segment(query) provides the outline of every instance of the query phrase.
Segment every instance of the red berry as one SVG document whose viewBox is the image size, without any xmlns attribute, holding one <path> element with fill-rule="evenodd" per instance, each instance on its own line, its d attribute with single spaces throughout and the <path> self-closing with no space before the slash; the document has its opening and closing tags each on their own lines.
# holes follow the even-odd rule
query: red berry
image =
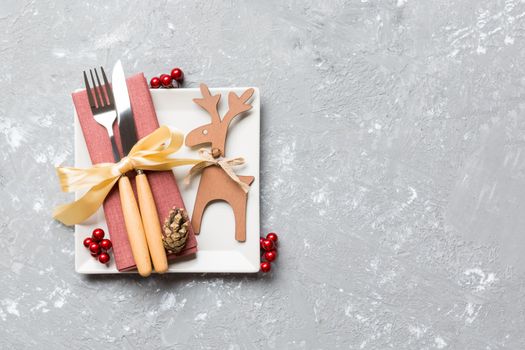
<svg viewBox="0 0 525 350">
<path fill-rule="evenodd" d="M 262 250 L 263 246 L 262 244 L 265 238 L 264 237 L 260 237 L 260 247 Z"/>
<path fill-rule="evenodd" d="M 92 253 L 99 253 L 100 251 L 100 247 L 98 243 L 93 242 L 93 243 L 90 244 L 89 249 L 91 252 Z"/>
<path fill-rule="evenodd" d="M 275 244 L 278 240 L 278 237 L 276 233 L 270 232 L 272 233 L 267 233 L 269 234 L 265 237 L 268 239 L 274 242 Z"/>
<path fill-rule="evenodd" d="M 160 81 L 162 85 L 162 86 L 167 88 L 171 86 L 172 84 L 172 79 L 170 75 L 164 74 L 160 76 Z"/>
<path fill-rule="evenodd" d="M 96 228 L 92 233 L 92 238 L 94 242 L 98 242 L 103 239 L 105 234 L 103 230 L 99 228 Z"/>
<path fill-rule="evenodd" d="M 107 250 L 111 249 L 112 245 L 111 241 L 108 239 L 102 239 L 99 244 L 102 249 L 107 251 Z"/>
<path fill-rule="evenodd" d="M 159 88 L 161 86 L 161 82 L 159 78 L 158 77 L 154 77 L 150 80 L 150 84 L 151 88 Z"/>
<path fill-rule="evenodd" d="M 105 253 L 101 253 L 98 258 L 99 262 L 103 264 L 105 264 L 109 262 L 110 261 L 110 257 L 109 254 Z"/>
<path fill-rule="evenodd" d="M 184 75 L 183 71 L 179 68 L 174 68 L 171 72 L 171 77 L 175 80 L 181 84 L 184 79 Z"/>
<path fill-rule="evenodd" d="M 271 263 L 269 262 L 262 262 L 260 265 L 261 271 L 265 273 L 270 271 L 271 269 Z"/>
<path fill-rule="evenodd" d="M 269 251 L 273 249 L 274 247 L 273 241 L 272 241 L 268 239 L 264 239 L 261 244 L 263 249 L 267 251 Z"/>
<path fill-rule="evenodd" d="M 277 258 L 277 254 L 276 250 L 270 250 L 272 251 L 267 251 L 264 253 L 264 257 L 268 262 L 272 262 Z"/>
<path fill-rule="evenodd" d="M 95 258 L 98 258 L 99 254 L 100 253 L 91 253 L 91 256 Z"/>
<path fill-rule="evenodd" d="M 88 248 L 92 242 L 93 242 L 91 237 L 88 237 L 84 239 L 83 244 L 86 248 Z"/>
</svg>

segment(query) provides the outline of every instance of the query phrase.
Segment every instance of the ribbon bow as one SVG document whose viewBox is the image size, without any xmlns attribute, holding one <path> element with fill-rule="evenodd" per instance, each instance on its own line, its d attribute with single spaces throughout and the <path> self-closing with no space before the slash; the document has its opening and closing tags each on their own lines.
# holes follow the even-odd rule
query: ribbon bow
<svg viewBox="0 0 525 350">
<path fill-rule="evenodd" d="M 245 162 L 244 158 L 240 157 L 231 159 L 221 158 L 223 159 L 218 159 L 214 158 L 211 152 L 206 149 L 202 148 L 199 151 L 199 155 L 203 160 L 192 167 L 187 175 L 184 180 L 185 184 L 189 184 L 192 177 L 200 172 L 205 168 L 214 165 L 220 166 L 232 180 L 236 182 L 243 190 L 247 194 L 250 186 L 240 180 L 233 170 L 232 166 L 243 165 Z"/>
<path fill-rule="evenodd" d="M 67 225 L 71 225 L 79 223 L 91 216 L 100 206 L 118 179 L 132 169 L 143 170 L 166 171 L 178 166 L 199 163 L 201 160 L 169 158 L 169 156 L 179 150 L 183 143 L 184 136 L 180 132 L 172 131 L 167 126 L 162 126 L 149 135 L 138 141 L 133 147 L 127 156 L 123 158 L 117 163 L 99 163 L 90 168 L 56 167 L 62 191 L 67 192 L 76 191 L 87 187 L 91 188 L 80 198 L 74 202 L 57 206 L 52 214 L 54 218 Z"/>
</svg>

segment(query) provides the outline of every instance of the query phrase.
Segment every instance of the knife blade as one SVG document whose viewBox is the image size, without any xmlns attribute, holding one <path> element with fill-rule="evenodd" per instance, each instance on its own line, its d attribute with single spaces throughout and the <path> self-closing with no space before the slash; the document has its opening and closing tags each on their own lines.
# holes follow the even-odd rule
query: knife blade
<svg viewBox="0 0 525 350">
<path fill-rule="evenodd" d="M 156 272 L 161 273 L 166 272 L 168 268 L 166 252 L 163 245 L 161 228 L 155 202 L 146 175 L 142 170 L 137 170 L 136 183 L 140 214 L 146 237 L 148 247 L 151 259 Z M 113 92 L 117 113 L 117 117 L 123 153 L 127 156 L 137 141 L 136 130 L 135 124 L 124 72 L 120 59 L 116 63 L 113 69 L 112 76 Z"/>
<path fill-rule="evenodd" d="M 117 113 L 119 131 L 124 155 L 127 156 L 132 147 L 134 146 L 137 141 L 135 122 L 134 121 L 126 81 L 125 74 L 120 60 L 118 60 L 115 65 L 112 72 L 112 83 L 113 91 Z"/>
</svg>

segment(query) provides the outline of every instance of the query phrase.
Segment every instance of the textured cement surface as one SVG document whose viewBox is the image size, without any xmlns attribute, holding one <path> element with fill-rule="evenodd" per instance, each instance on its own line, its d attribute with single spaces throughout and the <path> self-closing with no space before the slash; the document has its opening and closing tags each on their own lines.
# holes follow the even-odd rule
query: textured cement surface
<svg viewBox="0 0 525 350">
<path fill-rule="evenodd" d="M 379 0 L 300 2 L 266 1 L 257 2 L 89 1 L 0 1 L 0 283 L 0 348 L 5 349 L 118 349 L 147 348 L 214 349 L 525 349 L 525 3 L 517 0 Z M 186 71 L 190 88 L 205 80 L 211 86 L 259 86 L 262 98 L 262 225 L 265 232 L 276 230 L 282 238 L 279 261 L 270 275 L 174 275 L 144 279 L 131 276 L 87 277 L 74 273 L 73 230 L 51 220 L 51 208 L 69 197 L 59 193 L 53 165 L 72 164 L 72 105 L 69 93 L 81 85 L 81 70 L 96 65 L 110 66 L 120 57 L 130 71 L 144 71 L 148 77 L 178 65 Z"/>
</svg>

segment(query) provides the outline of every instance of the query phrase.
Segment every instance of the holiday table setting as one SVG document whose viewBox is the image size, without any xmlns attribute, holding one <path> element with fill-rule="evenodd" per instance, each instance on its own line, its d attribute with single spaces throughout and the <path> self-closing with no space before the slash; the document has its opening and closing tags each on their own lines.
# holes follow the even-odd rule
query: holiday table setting
<svg viewBox="0 0 525 350">
<path fill-rule="evenodd" d="M 0 230 L 0 349 L 524 349 L 525 266 L 523 146 L 524 56 L 525 4 L 517 0 L 418 1 L 277 2 L 91 1 L 87 2 L 6 0 L 0 4 L 0 193 L 2 200 Z"/>
<path fill-rule="evenodd" d="M 84 187 L 90 187 L 86 193 L 77 195 L 77 202 L 56 207 L 53 217 L 66 224 L 75 224 L 76 247 L 75 265 L 78 273 L 105 273 L 135 270 L 144 277 L 149 276 L 153 270 L 158 273 L 173 272 L 255 272 L 261 270 L 260 251 L 265 249 L 259 241 L 259 217 L 258 184 L 253 177 L 237 175 L 233 167 L 246 164 L 244 158 L 239 157 L 231 159 L 224 157 L 229 126 L 233 119 L 245 112 L 248 122 L 237 133 L 238 137 L 229 137 L 229 148 L 241 147 L 254 164 L 245 168 L 258 174 L 260 109 L 259 92 L 252 88 L 221 89 L 228 97 L 228 107 L 222 118 L 219 114 L 220 93 L 212 94 L 206 84 L 201 84 L 200 89 L 181 89 L 185 73 L 179 68 L 173 68 L 170 73 L 151 78 L 149 84 L 142 73 L 126 79 L 122 64 L 119 60 L 113 68 L 111 86 L 103 68 L 84 71 L 85 89 L 72 94 L 76 112 L 75 155 L 77 168 L 57 168 L 63 190 L 71 191 Z M 81 246 L 86 246 L 95 259 L 101 250 L 95 242 L 85 242 L 84 234 L 93 230 L 101 230 L 100 225 L 106 228 L 111 236 L 115 265 L 110 264 L 104 268 L 92 261 Z M 211 201 L 222 201 L 232 207 L 235 223 L 229 224 L 221 213 L 207 207 Z M 212 122 L 201 126 L 195 120 L 201 106 Z M 198 187 L 190 188 L 191 177 L 202 174 Z M 173 174 L 170 169 L 193 164 L 193 168 Z M 195 234 L 203 232 L 201 243 L 206 249 L 198 249 Z M 209 226 L 202 227 L 204 210 L 211 213 L 206 222 Z M 201 148 L 192 152 L 192 147 L 209 144 L 211 148 Z M 168 268 L 168 261 L 177 260 L 183 261 Z M 136 180 L 128 176 L 131 169 L 137 172 Z M 132 187 L 135 182 L 138 201 L 137 205 Z M 173 158 L 174 153 L 179 154 L 193 158 Z M 194 204 L 192 210 L 186 210 L 185 203 Z M 130 188 L 128 197 L 121 181 Z M 174 128 L 187 129 L 187 136 Z M 122 158 L 119 143 L 127 155 Z M 229 240 L 225 237 L 229 233 L 236 238 Z M 172 221 L 178 213 L 177 223 Z M 118 189 L 112 189 L 118 181 Z"/>
</svg>

